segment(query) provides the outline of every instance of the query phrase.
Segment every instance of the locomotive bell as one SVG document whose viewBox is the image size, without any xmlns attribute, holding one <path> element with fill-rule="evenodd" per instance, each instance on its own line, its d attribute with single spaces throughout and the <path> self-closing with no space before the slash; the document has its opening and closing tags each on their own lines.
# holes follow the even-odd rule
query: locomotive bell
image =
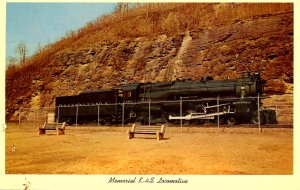
<svg viewBox="0 0 300 190">
<path fill-rule="evenodd" d="M 240 93 L 242 99 L 243 98 L 246 96 L 246 91 L 244 86 L 243 85 L 240 89 Z"/>
</svg>

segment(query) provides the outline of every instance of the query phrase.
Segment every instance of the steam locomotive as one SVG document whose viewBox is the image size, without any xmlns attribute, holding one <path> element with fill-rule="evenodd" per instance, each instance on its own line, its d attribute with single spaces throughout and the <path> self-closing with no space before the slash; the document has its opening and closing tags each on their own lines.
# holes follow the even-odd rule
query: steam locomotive
<svg viewBox="0 0 300 190">
<path fill-rule="evenodd" d="M 58 122 L 66 122 L 70 125 L 94 122 L 100 124 L 117 124 L 133 122 L 139 122 L 143 124 L 165 122 L 177 123 L 180 121 L 184 121 L 201 124 L 207 122 L 216 122 L 225 123 L 232 125 L 239 123 L 247 123 L 262 124 L 277 123 L 275 110 L 260 109 L 264 91 L 265 81 L 261 79 L 260 74 L 247 72 L 242 74 L 241 78 L 233 80 L 215 80 L 211 77 L 203 77 L 199 80 L 186 79 L 167 82 L 146 83 L 123 84 L 111 89 L 107 89 L 91 91 L 84 91 L 77 95 L 73 96 L 64 96 L 56 97 L 56 103 L 55 120 Z"/>
</svg>

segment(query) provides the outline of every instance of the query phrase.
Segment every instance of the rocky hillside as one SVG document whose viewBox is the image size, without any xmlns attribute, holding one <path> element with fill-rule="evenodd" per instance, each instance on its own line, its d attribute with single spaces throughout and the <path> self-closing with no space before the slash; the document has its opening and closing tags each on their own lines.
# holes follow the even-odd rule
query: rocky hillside
<svg viewBox="0 0 300 190">
<path fill-rule="evenodd" d="M 279 95 L 293 94 L 293 6 L 284 4 L 281 9 L 274 11 L 260 11 L 240 17 L 221 17 L 222 12 L 237 10 L 244 4 L 210 4 L 205 15 L 210 22 L 205 21 L 190 28 L 187 23 L 183 30 L 174 32 L 160 30 L 154 35 L 137 35 L 135 27 L 137 22 L 143 22 L 144 14 L 127 17 L 124 22 L 128 31 L 121 37 L 116 32 L 113 39 L 110 33 L 106 39 L 102 36 L 108 31 L 110 26 L 95 30 L 84 35 L 45 57 L 43 63 L 33 63 L 43 65 L 25 72 L 21 69 L 6 74 L 6 113 L 7 119 L 13 119 L 17 117 L 17 110 L 21 107 L 46 107 L 53 106 L 56 96 L 76 94 L 83 90 L 109 88 L 122 83 L 141 82 L 151 82 L 175 80 L 177 78 L 187 78 L 198 79 L 202 76 L 212 76 L 216 79 L 235 78 L 245 71 L 258 71 L 267 82 L 266 87 L 266 93 L 270 95 L 276 95 L 276 101 Z M 171 10 L 161 10 L 159 17 L 167 18 L 181 9 L 173 9 Z M 129 35 L 131 29 L 135 35 Z M 272 104 L 272 100 L 267 103 Z"/>
</svg>

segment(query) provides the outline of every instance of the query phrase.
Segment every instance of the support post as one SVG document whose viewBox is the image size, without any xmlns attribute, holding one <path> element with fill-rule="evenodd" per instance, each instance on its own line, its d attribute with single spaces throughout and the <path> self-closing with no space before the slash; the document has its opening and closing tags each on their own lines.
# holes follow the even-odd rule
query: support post
<svg viewBox="0 0 300 190">
<path fill-rule="evenodd" d="M 58 111 L 57 109 L 57 114 L 56 123 L 59 123 L 59 119 L 60 111 L 60 106 L 57 107 Z"/>
<path fill-rule="evenodd" d="M 98 104 L 97 106 L 98 110 L 97 115 L 98 113 L 97 118 L 97 126 L 99 126 L 99 124 L 100 120 L 99 122 L 100 118 L 99 119 L 100 115 L 99 117 L 100 113 L 100 105 Z"/>
<path fill-rule="evenodd" d="M 45 118 L 44 124 L 45 123 L 49 121 L 47 121 L 48 117 L 49 111 L 46 111 Z"/>
<path fill-rule="evenodd" d="M 122 131 L 124 131 L 124 109 L 125 111 L 124 105 L 124 101 L 122 104 Z"/>
<path fill-rule="evenodd" d="M 19 111 L 19 127 L 20 129 L 21 121 L 21 112 L 22 114 L 21 109 L 23 108 L 20 108 Z"/>
<path fill-rule="evenodd" d="M 76 108 L 76 126 L 77 128 L 78 120 L 78 111 L 79 105 L 77 103 Z"/>
<path fill-rule="evenodd" d="M 219 111 L 219 96 L 218 94 L 217 101 L 217 113 L 218 113 L 217 117 L 218 121 L 218 130 L 220 126 L 220 122 Z"/>
<path fill-rule="evenodd" d="M 181 128 L 180 132 L 183 132 L 182 117 L 182 97 L 180 97 L 180 124 Z"/>
<path fill-rule="evenodd" d="M 275 108 L 276 119 L 277 121 L 278 115 L 278 105 L 276 105 Z"/>
<path fill-rule="evenodd" d="M 149 113 L 148 117 L 149 123 L 148 121 L 148 126 L 150 126 L 150 122 L 151 112 L 151 98 L 149 101 L 149 111 L 148 109 Z"/>
<path fill-rule="evenodd" d="M 34 126 L 36 129 L 36 110 L 33 109 L 34 113 Z"/>
<path fill-rule="evenodd" d="M 260 101 L 259 97 L 260 99 L 259 94 L 258 92 L 258 99 L 257 97 L 258 101 L 258 104 L 257 102 L 258 108 L 257 106 L 258 112 L 258 121 L 259 133 L 261 133 L 261 127 L 260 123 L 261 125 L 260 116 Z"/>
</svg>

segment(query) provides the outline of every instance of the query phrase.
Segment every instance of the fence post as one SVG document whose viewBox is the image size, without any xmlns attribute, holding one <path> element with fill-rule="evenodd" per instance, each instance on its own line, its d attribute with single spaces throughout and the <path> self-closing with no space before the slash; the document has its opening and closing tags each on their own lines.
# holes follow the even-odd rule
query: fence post
<svg viewBox="0 0 300 190">
<path fill-rule="evenodd" d="M 217 113 L 218 113 L 217 117 L 218 121 L 218 130 L 220 126 L 220 122 L 219 111 L 219 96 L 218 94 L 217 101 Z"/>
<path fill-rule="evenodd" d="M 278 115 L 278 106 L 276 104 L 275 109 L 276 119 L 277 121 Z"/>
<path fill-rule="evenodd" d="M 21 115 L 22 111 L 21 113 L 22 108 L 20 108 L 19 111 L 19 127 L 20 129 L 21 121 Z"/>
<path fill-rule="evenodd" d="M 150 122 L 151 112 L 150 108 L 151 110 L 151 99 L 149 99 L 149 107 L 148 105 L 149 109 L 149 114 L 148 118 L 149 122 L 148 120 L 148 126 L 150 126 Z"/>
<path fill-rule="evenodd" d="M 77 128 L 78 118 L 78 109 L 79 105 L 77 103 L 76 110 L 76 126 Z"/>
<path fill-rule="evenodd" d="M 34 114 L 34 126 L 36 129 L 36 112 L 33 108 Z"/>
<path fill-rule="evenodd" d="M 182 119 L 182 97 L 180 97 L 180 123 L 181 127 L 180 132 L 183 132 Z"/>
<path fill-rule="evenodd" d="M 48 109 L 45 114 L 45 119 L 44 123 L 47 122 L 49 121 L 47 121 L 49 112 Z M 53 119 L 54 119 L 54 118 L 53 117 Z"/>
<path fill-rule="evenodd" d="M 60 105 L 58 105 L 57 110 L 58 108 L 57 113 L 56 123 L 59 123 L 60 109 Z"/>
<path fill-rule="evenodd" d="M 258 95 L 258 102 L 257 106 L 258 104 L 257 110 L 258 108 L 258 120 L 259 134 L 261 131 L 260 118 L 260 105 L 259 96 L 259 92 Z"/>
<path fill-rule="evenodd" d="M 124 101 L 122 104 L 122 131 L 124 131 Z"/>
<path fill-rule="evenodd" d="M 97 118 L 97 126 L 99 126 L 99 119 L 100 109 L 99 111 L 100 107 L 100 104 L 98 104 L 97 108 L 98 106 L 98 110 L 97 115 L 98 113 Z"/>
</svg>

